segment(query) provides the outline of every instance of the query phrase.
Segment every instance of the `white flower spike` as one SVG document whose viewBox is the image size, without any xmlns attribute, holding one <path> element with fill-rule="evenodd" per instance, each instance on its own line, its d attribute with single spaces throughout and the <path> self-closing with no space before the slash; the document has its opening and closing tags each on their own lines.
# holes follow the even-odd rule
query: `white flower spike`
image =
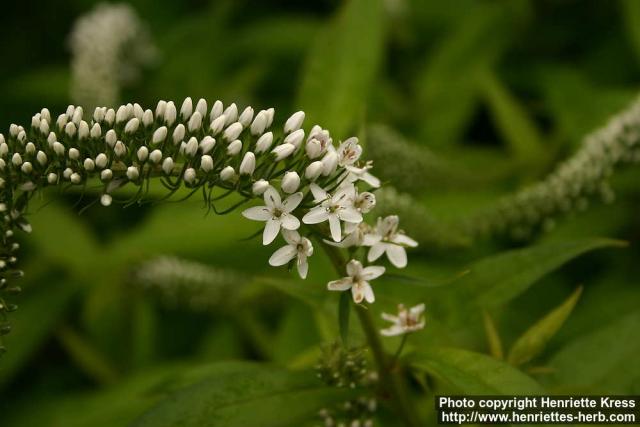
<svg viewBox="0 0 640 427">
<path fill-rule="evenodd" d="M 269 260 L 269 264 L 273 266 L 281 266 L 287 264 L 296 257 L 296 264 L 299 275 L 303 279 L 307 278 L 308 268 L 307 258 L 313 254 L 313 245 L 309 239 L 300 235 L 297 231 L 287 230 L 282 230 L 283 237 L 288 244 L 275 251 Z"/>
<path fill-rule="evenodd" d="M 403 304 L 398 304 L 398 314 L 394 316 L 386 313 L 382 313 L 382 317 L 383 319 L 392 323 L 390 327 L 381 330 L 380 333 L 385 336 L 395 336 L 402 335 L 423 329 L 425 325 L 425 321 L 423 315 L 425 308 L 425 304 L 420 304 L 409 309 L 406 309 Z"/>
<path fill-rule="evenodd" d="M 381 266 L 373 266 L 363 267 L 359 261 L 355 260 L 350 260 L 346 267 L 347 276 L 341 279 L 329 282 L 327 286 L 330 291 L 342 291 L 351 290 L 354 302 L 358 304 L 365 300 L 369 303 L 375 302 L 375 297 L 369 281 L 378 278 L 385 272 L 385 268 Z"/>
<path fill-rule="evenodd" d="M 263 235 L 263 245 L 267 245 L 274 241 L 278 234 L 281 228 L 288 230 L 297 230 L 300 226 L 300 221 L 291 212 L 296 209 L 302 200 L 303 196 L 301 192 L 295 193 L 288 197 L 283 202 L 279 193 L 273 187 L 269 187 L 264 194 L 265 206 L 258 206 L 249 208 L 242 212 L 242 215 L 249 219 L 257 221 L 265 221 L 266 223 Z"/>
</svg>

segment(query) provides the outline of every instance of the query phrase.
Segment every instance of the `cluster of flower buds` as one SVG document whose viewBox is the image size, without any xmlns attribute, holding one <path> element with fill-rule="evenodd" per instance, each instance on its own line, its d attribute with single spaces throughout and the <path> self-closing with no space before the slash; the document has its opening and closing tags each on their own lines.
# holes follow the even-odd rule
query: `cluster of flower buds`
<svg viewBox="0 0 640 427">
<path fill-rule="evenodd" d="M 362 427 L 372 425 L 371 419 L 376 410 L 377 403 L 372 390 L 377 383 L 377 373 L 368 369 L 365 349 L 361 347 L 347 348 L 338 342 L 322 347 L 322 356 L 315 368 L 319 379 L 331 386 L 338 387 L 348 387 L 352 389 L 362 389 L 362 393 L 358 398 L 350 400 L 331 408 L 323 408 L 319 414 L 323 421 L 325 426 L 358 426 Z"/>
<path fill-rule="evenodd" d="M 127 4 L 100 3 L 96 7 L 76 21 L 69 38 L 69 43 L 72 55 L 71 66 L 71 99 L 87 108 L 99 105 L 115 105 L 119 99 L 120 88 L 137 80 L 143 67 L 153 63 L 159 54 L 152 42 L 146 26 L 131 6 Z"/>
<path fill-rule="evenodd" d="M 272 244 L 280 234 L 285 242 L 269 259 L 269 264 L 296 266 L 301 277 L 307 277 L 308 259 L 315 252 L 309 236 L 317 236 L 329 244 L 347 248 L 369 246 L 367 257 L 352 259 L 346 267 L 347 277 L 327 284 L 330 290 L 341 291 L 350 290 L 356 303 L 375 301 L 369 281 L 385 273 L 384 266 L 362 266 L 377 261 L 385 254 L 394 267 L 403 268 L 407 263 L 405 248 L 418 245 L 398 229 L 398 216 L 380 218 L 375 226 L 366 224 L 363 217 L 375 207 L 377 197 L 371 192 L 381 184 L 370 172 L 371 164 L 360 160 L 362 147 L 354 136 L 335 145 L 329 132 L 316 125 L 307 132 L 302 128 L 306 113 L 299 111 L 287 119 L 282 130 L 274 129 L 274 108 L 256 111 L 251 107 L 240 109 L 233 103 L 225 107 L 220 100 L 209 105 L 207 100 L 186 98 L 179 106 L 172 101 L 160 101 L 153 111 L 138 104 L 127 104 L 114 108 L 98 107 L 88 116 L 81 106 L 69 106 L 64 113 L 54 117 L 46 107 L 33 116 L 29 127 L 12 124 L 6 137 L 0 133 L 0 207 L 4 215 L 3 234 L 2 272 L 8 271 L 15 260 L 12 236 L 16 227 L 28 231 L 30 227 L 24 218 L 28 200 L 37 190 L 48 186 L 85 187 L 88 183 L 102 185 L 101 203 L 108 207 L 114 200 L 114 192 L 125 184 L 139 187 L 136 196 L 128 202 L 145 199 L 148 180 L 159 178 L 171 194 L 185 186 L 191 195 L 200 189 L 207 204 L 218 214 L 226 213 L 256 198 L 264 200 L 264 204 L 243 210 L 245 218 L 265 223 L 262 241 L 264 245 Z M 230 194 L 240 195 L 240 201 L 224 210 L 216 205 Z"/>
<path fill-rule="evenodd" d="M 497 207 L 488 209 L 480 213 L 465 225 L 472 235 L 509 232 L 516 238 L 526 237 L 537 228 L 548 228 L 554 225 L 553 217 L 572 211 L 586 209 L 591 198 L 598 197 L 606 203 L 613 202 L 614 194 L 609 185 L 609 178 L 617 166 L 624 163 L 638 162 L 640 158 L 640 100 L 636 100 L 626 110 L 615 116 L 602 128 L 585 137 L 581 147 L 573 156 L 563 163 L 544 180 L 500 201 Z"/>
</svg>

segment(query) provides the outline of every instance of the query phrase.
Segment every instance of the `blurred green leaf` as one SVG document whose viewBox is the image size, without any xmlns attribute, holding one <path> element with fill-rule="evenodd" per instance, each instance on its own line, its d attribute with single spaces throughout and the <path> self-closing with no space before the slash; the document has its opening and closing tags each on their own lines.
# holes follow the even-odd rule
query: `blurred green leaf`
<svg viewBox="0 0 640 427">
<path fill-rule="evenodd" d="M 507 360 L 511 365 L 521 365 L 531 360 L 539 354 L 544 348 L 547 343 L 556 333 L 562 326 L 572 311 L 582 292 L 582 287 L 578 287 L 568 299 L 559 306 L 555 308 L 518 338 L 511 348 Z"/>
<path fill-rule="evenodd" d="M 535 166 L 543 157 L 545 148 L 539 131 L 536 124 L 532 119 L 525 108 L 510 92 L 500 79 L 492 71 L 486 71 L 479 77 L 479 86 L 481 95 L 486 101 L 498 129 L 511 151 L 521 163 Z"/>
<path fill-rule="evenodd" d="M 485 310 L 483 310 L 483 321 L 485 332 L 489 346 L 490 354 L 495 358 L 499 360 L 504 359 L 504 355 L 502 341 L 499 334 L 494 321 L 490 314 Z"/>
<path fill-rule="evenodd" d="M 338 138 L 344 138 L 348 131 L 352 130 L 356 120 L 361 114 L 377 73 L 383 49 L 384 23 L 384 12 L 382 0 L 349 0 L 321 33 L 310 50 L 302 80 L 297 105 L 305 110 L 312 122 L 317 123 L 329 129 Z"/>
<path fill-rule="evenodd" d="M 449 384 L 455 389 L 466 394 L 491 395 L 507 394 L 528 395 L 545 394 L 545 390 L 535 381 L 523 373 L 505 363 L 485 355 L 464 350 L 451 348 L 439 348 L 423 351 L 412 356 L 412 365 L 418 369 L 426 371 Z"/>
<path fill-rule="evenodd" d="M 633 0 L 620 0 L 621 15 L 628 38 L 633 48 L 636 58 L 636 62 L 640 64 L 640 3 Z"/>
<path fill-rule="evenodd" d="M 585 238 L 571 241 L 553 242 L 537 244 L 526 248 L 509 251 L 485 258 L 471 265 L 468 274 L 462 277 L 458 282 L 454 282 L 451 286 L 458 286 L 481 306 L 494 307 L 501 305 L 516 297 L 538 280 L 567 262 L 591 250 L 609 247 L 625 247 L 625 242 L 601 238 Z"/>
<path fill-rule="evenodd" d="M 549 362 L 549 367 L 554 371 L 549 381 L 557 390 L 567 392 L 625 394 L 640 394 L 640 365 L 637 358 L 640 353 L 640 341 L 637 334 L 640 329 L 640 311 L 635 310 L 575 339 L 564 346 Z M 606 305 L 606 300 L 601 302 Z"/>
<path fill-rule="evenodd" d="M 333 403 L 341 402 L 354 392 L 326 387 L 310 372 L 290 372 L 270 367 L 264 367 L 241 372 L 220 373 L 203 379 L 192 385 L 173 393 L 130 425 L 138 427 L 151 426 L 155 427 L 180 425 L 185 426 L 208 426 L 240 427 L 255 426 L 270 427 L 299 425 L 316 417 L 319 410 Z"/>
</svg>

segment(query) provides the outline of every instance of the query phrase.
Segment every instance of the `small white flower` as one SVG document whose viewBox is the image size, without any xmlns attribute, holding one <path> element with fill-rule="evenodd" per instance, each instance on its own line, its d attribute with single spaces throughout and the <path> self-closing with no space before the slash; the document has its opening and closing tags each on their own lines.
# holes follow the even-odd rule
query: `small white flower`
<svg viewBox="0 0 640 427">
<path fill-rule="evenodd" d="M 379 188 L 381 184 L 380 180 L 376 177 L 372 175 L 369 171 L 372 167 L 372 162 L 368 161 L 363 167 L 349 166 L 344 167 L 348 172 L 346 179 L 347 182 L 355 182 L 359 180 L 366 182 L 368 184 L 373 188 Z"/>
<path fill-rule="evenodd" d="M 380 331 L 381 334 L 385 336 L 394 336 L 401 335 L 417 331 L 423 329 L 425 325 L 425 321 L 423 315 L 425 308 L 425 304 L 420 304 L 409 309 L 406 309 L 402 304 L 398 304 L 398 315 L 396 316 L 385 313 L 382 313 L 382 318 L 387 321 L 392 322 L 391 326 Z"/>
<path fill-rule="evenodd" d="M 331 235 L 334 241 L 338 242 L 342 239 L 342 234 L 340 221 L 355 223 L 359 223 L 363 220 L 362 215 L 353 205 L 354 200 L 356 195 L 356 191 L 353 185 L 346 186 L 341 188 L 332 196 L 316 184 L 312 183 L 310 187 L 316 201 L 321 203 L 312 209 L 303 217 L 302 221 L 306 224 L 315 224 L 328 221 L 330 226 Z"/>
<path fill-rule="evenodd" d="M 356 246 L 357 247 L 363 246 L 365 236 L 371 232 L 371 228 L 366 222 L 362 222 L 358 224 L 352 223 L 344 223 L 344 232 L 347 236 L 340 242 L 334 242 L 329 240 L 323 239 L 324 242 L 330 245 L 343 248 L 347 248 Z"/>
<path fill-rule="evenodd" d="M 354 207 L 359 211 L 363 213 L 367 213 L 371 211 L 375 207 L 376 203 L 376 199 L 374 194 L 370 192 L 361 192 L 363 193 L 358 193 L 354 201 Z"/>
<path fill-rule="evenodd" d="M 417 242 L 405 235 L 402 231 L 398 230 L 399 220 L 397 216 L 391 215 L 383 219 L 379 217 L 374 232 L 365 236 L 364 246 L 371 246 L 367 258 L 369 262 L 373 262 L 385 253 L 390 262 L 395 266 L 399 268 L 404 268 L 407 264 L 407 257 L 405 247 L 414 247 L 419 246 Z"/>
<path fill-rule="evenodd" d="M 244 156 L 242 161 L 239 167 L 239 171 L 240 175 L 252 175 L 255 169 L 256 161 L 254 153 L 248 151 Z"/>
<path fill-rule="evenodd" d="M 281 188 L 285 193 L 290 194 L 295 192 L 299 188 L 300 184 L 300 177 L 297 172 L 293 171 L 289 171 L 284 174 L 281 184 Z"/>
<path fill-rule="evenodd" d="M 273 266 L 281 266 L 289 263 L 292 259 L 297 258 L 296 264 L 298 272 L 301 278 L 305 279 L 307 277 L 308 269 L 308 265 L 307 258 L 313 254 L 313 246 L 311 242 L 308 238 L 300 236 L 300 234 L 296 231 L 284 229 L 282 233 L 285 240 L 288 244 L 275 251 L 269 260 L 269 264 Z"/>
<path fill-rule="evenodd" d="M 355 260 L 350 260 L 346 267 L 347 276 L 341 279 L 329 282 L 327 286 L 330 291 L 345 291 L 351 289 L 352 295 L 354 302 L 359 304 L 364 300 L 370 303 L 375 302 L 375 297 L 369 281 L 378 278 L 385 272 L 385 268 L 381 266 L 373 266 L 363 267 L 359 261 Z"/>
<path fill-rule="evenodd" d="M 273 187 L 269 187 L 264 194 L 265 206 L 258 206 L 249 208 L 242 212 L 242 215 L 249 219 L 257 221 L 266 221 L 265 228 L 263 234 L 263 244 L 268 245 L 276 238 L 281 228 L 288 230 L 297 230 L 300 225 L 300 221 L 291 212 L 296 209 L 304 197 L 301 192 L 295 193 L 291 195 L 282 201 L 280 194 Z"/>
<path fill-rule="evenodd" d="M 337 150 L 338 158 L 338 164 L 341 166 L 346 166 L 353 165 L 360 157 L 362 153 L 362 147 L 359 145 L 357 137 L 351 137 L 341 143 Z"/>
<path fill-rule="evenodd" d="M 287 133 L 293 132 L 299 130 L 301 127 L 305 117 L 304 111 L 298 111 L 288 118 L 284 126 L 284 132 Z"/>
</svg>

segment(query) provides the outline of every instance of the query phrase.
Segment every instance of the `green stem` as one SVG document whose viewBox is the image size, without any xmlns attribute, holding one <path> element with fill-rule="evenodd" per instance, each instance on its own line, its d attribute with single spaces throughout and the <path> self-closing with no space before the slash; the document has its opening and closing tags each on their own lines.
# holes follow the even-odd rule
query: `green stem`
<svg viewBox="0 0 640 427">
<path fill-rule="evenodd" d="M 357 305 L 356 309 L 359 319 L 375 361 L 378 368 L 378 372 L 382 387 L 384 392 L 389 393 L 393 402 L 397 412 L 404 425 L 408 427 L 418 427 L 422 426 L 416 413 L 413 405 L 408 396 L 404 381 L 398 370 L 392 369 L 387 360 L 387 355 L 384 350 L 381 339 L 370 312 L 365 306 Z M 338 249 L 335 247 L 322 243 L 323 248 L 329 257 L 337 273 L 343 275 L 346 263 Z"/>
</svg>

